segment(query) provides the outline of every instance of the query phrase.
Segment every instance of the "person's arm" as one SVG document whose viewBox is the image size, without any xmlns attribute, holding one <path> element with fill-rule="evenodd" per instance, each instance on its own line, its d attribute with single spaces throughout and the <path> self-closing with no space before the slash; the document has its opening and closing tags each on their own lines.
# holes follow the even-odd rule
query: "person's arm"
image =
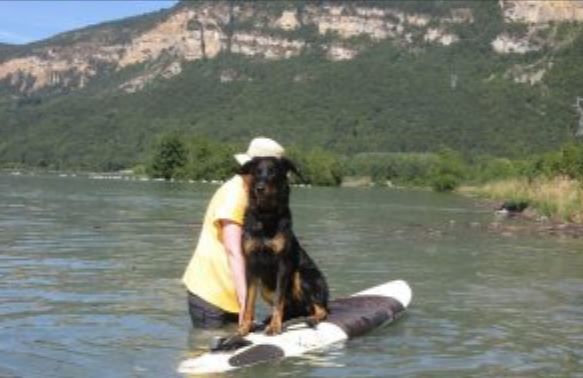
<svg viewBox="0 0 583 378">
<path fill-rule="evenodd" d="M 239 324 L 241 323 L 245 305 L 246 295 L 246 279 L 245 264 L 243 255 L 241 242 L 242 238 L 242 226 L 234 222 L 223 220 L 221 224 L 222 239 L 226 250 L 234 280 L 235 287 L 240 307 L 239 318 Z"/>
</svg>

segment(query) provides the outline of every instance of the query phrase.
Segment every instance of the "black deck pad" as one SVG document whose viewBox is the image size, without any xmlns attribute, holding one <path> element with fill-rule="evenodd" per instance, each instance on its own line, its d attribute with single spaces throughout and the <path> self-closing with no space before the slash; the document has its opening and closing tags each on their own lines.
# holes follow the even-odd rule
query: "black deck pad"
<svg viewBox="0 0 583 378">
<path fill-rule="evenodd" d="M 262 362 L 271 361 L 284 357 L 284 351 L 279 347 L 274 345 L 266 344 L 258 344 L 260 345 L 253 346 L 246 350 L 234 356 L 229 359 L 229 363 L 231 366 L 240 367 L 254 364 Z"/>
<path fill-rule="evenodd" d="M 212 351 L 229 351 L 238 349 L 252 344 L 252 342 L 248 340 L 237 334 L 228 338 L 222 337 L 217 337 L 211 340 L 210 349 Z"/>
<path fill-rule="evenodd" d="M 389 323 L 397 318 L 405 309 L 401 303 L 396 299 L 382 296 L 372 295 L 360 295 L 349 297 L 336 299 L 329 302 L 329 315 L 325 321 L 336 325 L 343 329 L 347 334 L 349 338 L 361 335 L 386 323 Z"/>
</svg>

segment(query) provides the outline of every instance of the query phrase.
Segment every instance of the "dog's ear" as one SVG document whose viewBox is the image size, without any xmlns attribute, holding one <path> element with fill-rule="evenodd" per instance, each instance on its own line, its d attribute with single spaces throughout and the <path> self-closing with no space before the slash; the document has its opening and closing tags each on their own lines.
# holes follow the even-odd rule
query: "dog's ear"
<svg viewBox="0 0 583 378">
<path fill-rule="evenodd" d="M 284 157 L 280 159 L 287 172 L 291 172 L 293 173 L 299 178 L 300 182 L 306 182 L 304 178 L 293 162 L 289 159 Z"/>
<path fill-rule="evenodd" d="M 237 173 L 241 175 L 250 175 L 253 167 L 254 165 L 254 160 L 251 160 L 247 162 L 240 167 Z"/>
</svg>

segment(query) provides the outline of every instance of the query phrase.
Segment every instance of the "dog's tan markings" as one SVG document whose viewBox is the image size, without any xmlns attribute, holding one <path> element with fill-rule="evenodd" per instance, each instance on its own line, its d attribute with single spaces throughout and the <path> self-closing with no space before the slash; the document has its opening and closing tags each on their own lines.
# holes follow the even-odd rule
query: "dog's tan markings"
<svg viewBox="0 0 583 378">
<path fill-rule="evenodd" d="M 246 191 L 249 191 L 249 187 L 250 189 L 252 186 L 252 182 L 253 178 L 251 174 L 242 174 L 241 176 L 243 180 Z"/>
<path fill-rule="evenodd" d="M 273 306 L 274 300 L 273 301 L 274 292 L 271 290 L 265 287 L 262 287 L 261 294 L 263 300 L 271 306 Z"/>
<path fill-rule="evenodd" d="M 280 300 L 274 308 L 272 314 L 271 320 L 269 325 L 266 329 L 266 334 L 273 335 L 280 334 L 282 329 L 282 322 L 284 306 L 284 301 Z"/>
<path fill-rule="evenodd" d="M 252 280 L 251 282 L 248 282 L 247 292 L 245 305 L 243 317 L 242 322 L 238 329 L 238 333 L 243 336 L 247 335 L 250 331 L 253 323 L 254 317 L 256 297 L 257 296 L 258 284 L 256 280 Z"/>
<path fill-rule="evenodd" d="M 301 277 L 299 273 L 300 272 L 295 272 L 292 278 L 292 286 L 291 284 L 292 290 L 292 295 L 295 300 L 300 301 L 303 296 L 302 285 Z"/>
<path fill-rule="evenodd" d="M 274 253 L 278 254 L 284 251 L 286 243 L 286 238 L 282 232 L 276 234 L 273 238 L 267 241 L 266 244 Z"/>
<path fill-rule="evenodd" d="M 327 317 L 328 313 L 326 309 L 322 306 L 318 304 L 314 304 L 313 307 L 313 318 L 318 322 L 322 321 L 323 320 Z"/>
<path fill-rule="evenodd" d="M 275 187 L 275 185 L 271 183 L 271 184 L 266 185 L 265 190 L 265 194 L 267 195 L 271 195 L 275 193 L 277 193 L 277 187 Z"/>
<path fill-rule="evenodd" d="M 245 255 L 248 255 L 259 249 L 261 244 L 260 243 L 257 239 L 253 238 L 248 238 L 250 239 L 245 239 L 243 243 L 243 250 Z"/>
</svg>

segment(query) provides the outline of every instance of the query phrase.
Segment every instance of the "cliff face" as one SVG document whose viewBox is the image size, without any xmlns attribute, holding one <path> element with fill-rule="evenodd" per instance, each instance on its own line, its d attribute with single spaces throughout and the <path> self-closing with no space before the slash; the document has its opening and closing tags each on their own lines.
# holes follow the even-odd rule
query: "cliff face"
<svg viewBox="0 0 583 378">
<path fill-rule="evenodd" d="M 457 36 L 435 27 L 427 27 L 431 19 L 429 15 L 407 13 L 395 10 L 363 7 L 326 5 L 294 9 L 293 5 L 277 14 L 266 13 L 258 6 L 251 3 L 243 3 L 233 6 L 228 3 L 213 3 L 209 2 L 190 6 L 179 6 L 164 19 L 126 43 L 107 44 L 96 41 L 74 43 L 64 46 L 53 46 L 49 44 L 35 49 L 29 54 L 0 63 L 0 79 L 20 93 L 29 93 L 48 87 L 65 87 L 82 88 L 100 72 L 100 68 L 119 70 L 133 65 L 158 61 L 162 57 L 166 58 L 164 63 L 155 64 L 136 77 L 119 87 L 130 92 L 138 90 L 149 81 L 159 76 L 168 77 L 180 74 L 182 63 L 205 58 L 213 58 L 223 51 L 265 59 L 283 59 L 298 55 L 306 48 L 310 47 L 305 40 L 286 35 L 302 27 L 314 27 L 320 35 L 332 34 L 336 37 L 324 47 L 329 60 L 353 59 L 358 53 L 359 47 L 353 43 L 347 45 L 346 41 L 354 37 L 365 36 L 374 41 L 392 38 L 406 44 L 413 42 L 413 33 L 422 33 L 426 42 L 448 45 L 457 41 Z M 459 9 L 437 23 L 460 23 L 472 21 L 472 15 L 467 10 Z M 247 25 L 238 29 L 234 24 Z"/>
<path fill-rule="evenodd" d="M 583 22 L 583 1 L 577 0 L 554 0 L 550 1 L 530 0 L 500 0 L 500 5 L 505 22 L 508 23 L 522 24 L 527 26 L 527 33 L 521 36 L 512 36 L 505 33 L 498 36 L 491 44 L 495 52 L 504 54 L 511 53 L 517 53 L 522 54 L 540 50 L 544 45 L 559 44 L 562 42 L 552 38 L 543 39 L 539 37 L 540 32 L 550 28 L 550 23 L 577 22 Z"/>
<path fill-rule="evenodd" d="M 184 62 L 214 58 L 224 51 L 265 60 L 288 59 L 316 46 L 301 36 L 301 30 L 314 30 L 318 35 L 331 37 L 319 46 L 325 53 L 326 58 L 333 61 L 354 59 L 368 45 L 359 43 L 357 38 L 365 38 L 371 43 L 388 40 L 406 48 L 427 44 L 447 46 L 456 44 L 461 39 L 456 33 L 460 25 L 473 23 L 475 16 L 469 8 L 453 8 L 446 14 L 436 17 L 430 14 L 383 7 L 360 6 L 356 3 L 324 3 L 320 6 L 310 5 L 300 7 L 291 2 L 276 10 L 267 10 L 260 3 L 212 2 L 198 2 L 189 4 L 180 4 L 147 29 L 123 42 L 111 42 L 112 38 L 95 38 L 63 44 L 47 42 L 31 48 L 28 53 L 0 60 L 0 84 L 8 87 L 13 93 L 28 94 L 45 89 L 82 88 L 105 72 L 116 72 L 132 66 L 143 64 L 145 68 L 117 87 L 128 92 L 138 91 L 147 83 L 157 78 L 168 78 L 181 74 Z M 521 54 L 538 50 L 550 42 L 540 37 L 538 31 L 550 22 L 583 21 L 583 1 L 499 0 L 499 6 L 506 22 L 529 24 L 528 33 L 521 36 L 502 34 L 491 41 L 492 50 L 501 54 Z"/>
<path fill-rule="evenodd" d="M 552 0 L 548 1 L 534 0 L 499 0 L 505 19 L 510 22 L 515 22 L 535 24 L 554 22 L 578 22 L 583 21 L 583 2 L 579 0 Z"/>
</svg>

